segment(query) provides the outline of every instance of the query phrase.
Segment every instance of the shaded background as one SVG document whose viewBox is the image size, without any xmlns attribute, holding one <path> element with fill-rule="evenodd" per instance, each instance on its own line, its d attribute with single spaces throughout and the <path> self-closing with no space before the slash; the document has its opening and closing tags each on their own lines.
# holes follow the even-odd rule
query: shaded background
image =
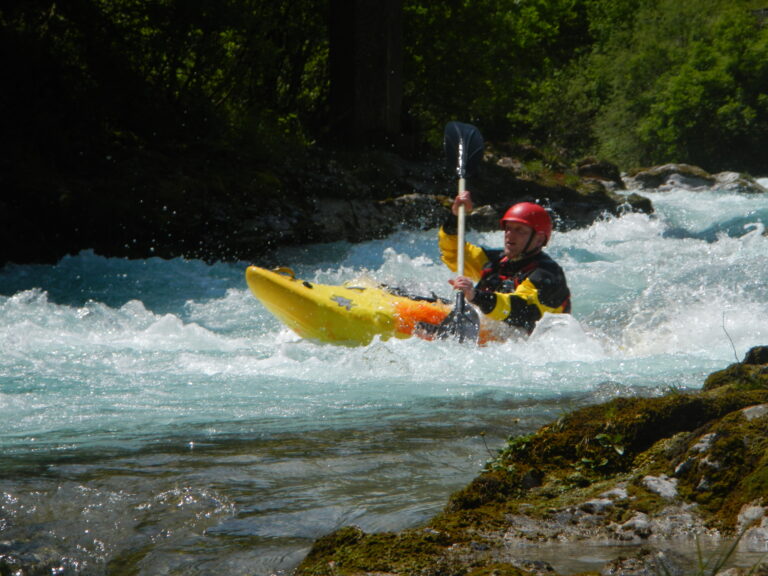
<svg viewBox="0 0 768 576">
<path fill-rule="evenodd" d="M 439 155 L 442 128 L 450 118 L 476 123 L 490 143 L 521 159 L 528 171 L 566 173 L 578 159 L 596 155 L 625 169 L 666 162 L 689 162 L 710 171 L 736 170 L 765 175 L 768 138 L 768 40 L 765 1 L 685 0 L 491 0 L 431 3 L 406 0 L 299 0 L 294 2 L 178 0 L 8 1 L 0 9 L 0 63 L 4 78 L 0 99 L 0 191 L 0 262 L 55 261 L 63 255 L 91 247 L 106 255 L 145 257 L 150 255 L 201 257 L 211 260 L 243 257 L 228 242 L 231 225 L 269 210 L 277 220 L 291 220 L 274 207 L 274 199 L 289 203 L 355 193 L 345 182 L 350 171 L 375 184 L 380 195 L 409 193 L 403 179 L 392 179 L 392 161 L 429 162 Z M 371 162 L 370 151 L 382 151 L 396 156 Z"/>
</svg>

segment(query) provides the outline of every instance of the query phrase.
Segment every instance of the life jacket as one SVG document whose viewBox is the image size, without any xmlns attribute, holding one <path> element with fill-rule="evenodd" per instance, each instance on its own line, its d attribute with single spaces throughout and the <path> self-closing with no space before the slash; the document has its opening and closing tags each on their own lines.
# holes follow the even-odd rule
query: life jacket
<svg viewBox="0 0 768 576">
<path fill-rule="evenodd" d="M 481 277 L 475 289 L 486 292 L 514 293 L 525 280 L 531 277 L 536 270 L 540 268 L 545 269 L 551 274 L 562 279 L 562 285 L 550 295 L 544 286 L 536 286 L 542 303 L 552 308 L 561 309 L 563 313 L 570 313 L 571 309 L 570 294 L 565 283 L 565 278 L 559 266 L 547 255 L 541 252 L 529 258 L 518 262 L 509 260 L 507 256 L 492 257 L 486 264 L 481 273 Z M 556 294 L 564 290 L 565 294 Z"/>
</svg>

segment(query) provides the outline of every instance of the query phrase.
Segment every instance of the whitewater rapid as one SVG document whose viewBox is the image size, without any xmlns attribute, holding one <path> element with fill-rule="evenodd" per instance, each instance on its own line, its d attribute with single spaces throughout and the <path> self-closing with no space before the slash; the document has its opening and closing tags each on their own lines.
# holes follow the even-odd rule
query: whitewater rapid
<svg viewBox="0 0 768 576">
<path fill-rule="evenodd" d="M 143 550 L 135 573 L 152 574 L 152 566 L 179 573 L 244 571 L 264 575 L 295 566 L 314 538 L 350 522 L 369 530 L 399 529 L 424 520 L 441 508 L 449 494 L 475 476 L 507 436 L 530 431 L 574 407 L 619 396 L 699 388 L 708 374 L 742 358 L 750 347 L 768 344 L 768 236 L 768 196 L 707 190 L 648 191 L 656 213 L 606 217 L 586 228 L 555 234 L 548 252 L 564 267 L 573 295 L 573 317 L 546 317 L 530 339 L 477 348 L 416 340 L 377 341 L 360 348 L 332 347 L 302 340 L 279 324 L 248 292 L 243 278 L 247 262 L 208 264 L 199 261 L 150 259 L 137 261 L 101 257 L 88 250 L 52 265 L 8 265 L 0 270 L 0 526 L 6 553 L 31 554 L 57 565 L 100 573 L 111 560 Z M 308 281 L 331 283 L 365 277 L 418 292 L 450 297 L 449 272 L 440 262 L 435 231 L 399 232 L 379 241 L 283 248 L 276 258 Z M 502 234 L 468 232 L 468 241 L 500 246 Z"/>
</svg>

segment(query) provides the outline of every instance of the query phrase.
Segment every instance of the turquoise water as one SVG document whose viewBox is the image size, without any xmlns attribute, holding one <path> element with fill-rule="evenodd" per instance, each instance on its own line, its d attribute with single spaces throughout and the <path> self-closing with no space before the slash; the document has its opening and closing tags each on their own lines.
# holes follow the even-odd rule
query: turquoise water
<svg viewBox="0 0 768 576">
<path fill-rule="evenodd" d="M 317 537 L 343 525 L 356 524 L 367 530 L 394 530 L 417 524 L 440 510 L 450 493 L 468 482 L 509 435 L 529 432 L 577 406 L 629 394 L 654 394 L 700 387 L 706 375 L 742 357 L 751 346 L 768 344 L 768 238 L 763 234 L 768 217 L 768 196 L 678 190 L 649 193 L 657 214 L 607 218 L 586 229 L 556 234 L 548 251 L 566 268 L 574 299 L 574 318 L 547 318 L 529 340 L 477 348 L 416 340 L 378 342 L 362 348 L 340 348 L 303 341 L 281 327 L 247 291 L 243 275 L 247 263 L 209 265 L 199 261 L 106 259 L 87 251 L 50 266 L 5 266 L 0 277 L 0 553 L 25 566 L 43 566 L 62 574 L 103 574 L 123 566 L 138 574 L 274 574 L 292 569 Z M 385 283 L 450 297 L 449 272 L 440 264 L 434 231 L 398 233 L 377 242 L 299 247 L 283 250 L 276 258 L 307 280 L 331 283 L 366 276 Z M 501 233 L 468 233 L 476 243 L 500 246 Z"/>
</svg>

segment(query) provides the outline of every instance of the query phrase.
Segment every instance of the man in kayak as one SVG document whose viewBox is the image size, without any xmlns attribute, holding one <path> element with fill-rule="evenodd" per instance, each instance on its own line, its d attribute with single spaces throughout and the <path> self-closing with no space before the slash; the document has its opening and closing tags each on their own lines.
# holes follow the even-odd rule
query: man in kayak
<svg viewBox="0 0 768 576">
<path fill-rule="evenodd" d="M 500 222 L 504 235 L 504 249 L 494 250 L 465 243 L 465 276 L 459 276 L 449 281 L 456 290 L 462 290 L 466 299 L 491 318 L 522 329 L 530 333 L 544 313 L 571 313 L 570 294 L 563 269 L 541 249 L 549 242 L 552 231 L 552 221 L 547 211 L 538 204 L 523 202 L 514 205 L 506 211 Z M 457 218 L 450 218 L 439 230 L 439 245 L 442 260 L 452 271 L 456 272 L 458 255 Z M 473 206 L 470 191 L 464 191 L 455 198 L 452 208 L 453 215 L 458 215 L 459 206 L 463 204 L 467 213 L 471 213 Z"/>
</svg>

